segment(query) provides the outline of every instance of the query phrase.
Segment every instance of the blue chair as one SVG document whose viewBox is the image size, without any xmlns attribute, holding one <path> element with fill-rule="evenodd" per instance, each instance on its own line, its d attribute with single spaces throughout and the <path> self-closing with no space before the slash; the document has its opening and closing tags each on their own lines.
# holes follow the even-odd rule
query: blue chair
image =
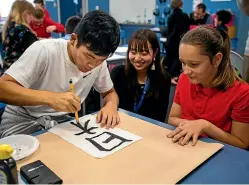
<svg viewBox="0 0 249 185">
<path fill-rule="evenodd" d="M 165 120 L 165 123 L 168 123 L 169 114 L 172 106 L 175 93 L 176 87 L 176 85 L 172 84 L 171 85 L 169 97 L 169 100 L 167 112 Z"/>
<path fill-rule="evenodd" d="M 244 64 L 244 60 L 242 56 L 237 53 L 233 51 L 231 51 L 230 54 L 230 58 L 232 65 L 235 69 L 237 72 L 239 76 L 240 74 L 242 78 L 244 78 L 243 69 Z"/>
</svg>

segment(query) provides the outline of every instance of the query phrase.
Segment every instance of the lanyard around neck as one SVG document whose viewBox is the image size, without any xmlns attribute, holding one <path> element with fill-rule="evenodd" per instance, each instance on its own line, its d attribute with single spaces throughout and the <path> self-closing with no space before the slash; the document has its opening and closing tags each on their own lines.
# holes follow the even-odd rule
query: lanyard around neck
<svg viewBox="0 0 249 185">
<path fill-rule="evenodd" d="M 144 100 L 146 94 L 149 88 L 150 82 L 149 78 L 147 76 L 147 78 L 144 89 L 143 88 L 142 96 L 141 94 L 140 99 L 138 105 L 135 99 L 134 106 L 134 111 L 136 114 L 141 107 Z"/>
</svg>

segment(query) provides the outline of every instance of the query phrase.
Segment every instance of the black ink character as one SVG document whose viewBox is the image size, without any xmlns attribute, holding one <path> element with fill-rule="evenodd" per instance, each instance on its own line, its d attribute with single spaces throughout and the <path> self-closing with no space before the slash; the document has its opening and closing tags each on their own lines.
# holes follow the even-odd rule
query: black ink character
<svg viewBox="0 0 249 185">
<path fill-rule="evenodd" d="M 131 142 L 134 140 L 129 140 L 114 134 L 109 132 L 104 132 L 100 134 L 91 138 L 86 138 L 86 140 L 88 140 L 90 142 L 97 148 L 101 151 L 107 151 L 105 152 L 111 151 L 126 142 Z M 109 135 L 109 138 L 105 139 L 107 140 L 102 141 L 102 143 L 107 144 L 113 140 L 116 139 L 120 140 L 119 144 L 117 144 L 111 148 L 108 149 L 102 146 L 100 145 L 102 144 L 97 143 L 94 139 L 99 137 L 105 134 Z"/>
<path fill-rule="evenodd" d="M 76 134 L 74 134 L 78 136 L 79 135 L 86 134 L 84 133 L 91 134 L 96 134 L 96 132 L 90 132 L 93 130 L 99 127 L 94 127 L 88 128 L 88 124 L 90 121 L 91 120 L 87 120 L 84 125 L 84 127 L 81 125 L 73 123 L 75 122 L 70 122 L 71 124 L 77 127 L 82 130 L 84 131 Z"/>
</svg>

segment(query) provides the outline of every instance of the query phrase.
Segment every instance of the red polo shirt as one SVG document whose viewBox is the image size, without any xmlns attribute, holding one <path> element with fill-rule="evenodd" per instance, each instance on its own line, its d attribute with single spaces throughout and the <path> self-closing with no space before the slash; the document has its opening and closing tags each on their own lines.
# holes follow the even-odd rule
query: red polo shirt
<svg viewBox="0 0 249 185">
<path fill-rule="evenodd" d="M 32 22 L 31 21 L 30 26 L 35 33 L 36 31 L 37 37 L 42 38 L 49 38 L 51 37 L 51 33 L 47 33 L 46 29 L 48 26 L 52 26 L 53 25 L 57 27 L 55 28 L 57 28 L 55 32 L 58 33 L 64 33 L 65 31 L 65 29 L 63 25 L 55 22 L 53 20 L 46 18 L 45 17 L 42 24 L 38 26 Z"/>
<path fill-rule="evenodd" d="M 203 88 L 198 84 L 190 84 L 189 78 L 185 74 L 181 74 L 175 93 L 174 102 L 181 106 L 181 118 L 184 119 L 191 120 L 204 119 L 210 122 L 218 127 L 224 131 L 230 132 L 231 128 L 232 120 L 233 120 L 245 123 L 249 123 L 249 85 L 245 83 L 240 83 L 236 81 L 233 86 L 226 90 L 222 91 L 216 88 Z"/>
<path fill-rule="evenodd" d="M 43 10 L 45 15 L 44 18 L 46 18 L 51 19 L 50 15 L 48 11 L 45 7 L 42 7 Z"/>
</svg>

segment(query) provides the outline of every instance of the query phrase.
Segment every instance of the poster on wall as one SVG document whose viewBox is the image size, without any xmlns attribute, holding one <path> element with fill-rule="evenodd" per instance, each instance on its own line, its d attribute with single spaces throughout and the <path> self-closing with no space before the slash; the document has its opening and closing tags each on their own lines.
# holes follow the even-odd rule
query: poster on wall
<svg viewBox="0 0 249 185">
<path fill-rule="evenodd" d="M 194 11 L 196 6 L 201 3 L 203 3 L 203 0 L 193 0 L 193 11 Z"/>
</svg>

